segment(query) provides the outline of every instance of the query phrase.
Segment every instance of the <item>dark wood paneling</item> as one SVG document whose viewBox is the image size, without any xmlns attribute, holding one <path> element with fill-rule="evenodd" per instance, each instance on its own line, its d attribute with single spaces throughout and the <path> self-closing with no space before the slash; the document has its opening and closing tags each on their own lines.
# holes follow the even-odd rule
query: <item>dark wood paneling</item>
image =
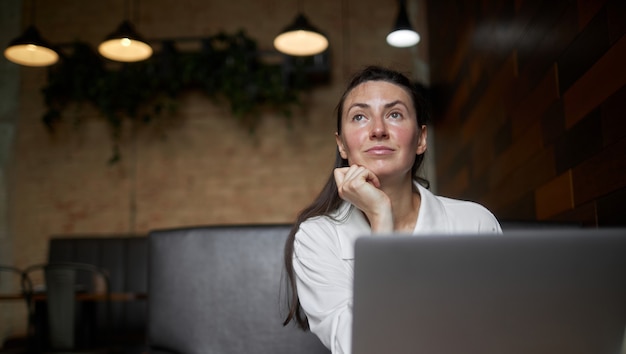
<svg viewBox="0 0 626 354">
<path fill-rule="evenodd" d="M 481 16 L 477 28 L 477 32 L 474 36 L 474 47 L 477 53 L 485 64 L 485 70 L 488 77 L 492 77 L 497 71 L 497 70 L 508 57 L 514 48 L 516 38 L 520 37 L 519 29 L 514 25 L 515 13 L 515 6 L 513 2 L 509 0 L 501 1 L 495 0 L 488 3 L 483 2 L 481 6 Z"/>
<path fill-rule="evenodd" d="M 517 68 L 515 56 L 511 56 L 504 64 L 499 72 L 489 84 L 479 101 L 473 109 L 468 115 L 468 118 L 462 130 L 462 143 L 466 143 L 475 138 L 478 130 L 489 124 L 493 125 L 499 123 L 492 118 L 497 117 L 501 116 L 492 112 L 498 109 L 510 109 L 511 101 L 511 92 L 517 78 Z"/>
<path fill-rule="evenodd" d="M 623 36 L 626 32 L 626 1 L 622 0 L 610 0 L 607 4 L 607 12 L 609 31 L 609 35 L 610 43 L 613 44 Z"/>
<path fill-rule="evenodd" d="M 488 78 L 484 75 L 480 75 L 480 77 L 477 81 L 476 85 L 473 86 L 466 103 L 461 109 L 459 113 L 459 118 L 461 122 L 465 122 L 470 116 L 472 112 L 483 98 L 486 90 L 488 86 L 489 82 Z"/>
<path fill-rule="evenodd" d="M 555 144 L 555 149 L 556 169 L 559 174 L 575 166 L 598 153 L 602 148 L 602 138 L 601 117 L 600 110 L 598 109 L 591 113 L 577 124 L 566 132 Z"/>
<path fill-rule="evenodd" d="M 469 99 L 470 93 L 472 89 L 469 78 L 467 78 L 455 86 L 457 88 L 449 103 L 447 107 L 445 122 L 449 124 L 453 120 L 459 120 L 460 113 L 462 108 L 466 105 L 467 100 Z"/>
<path fill-rule="evenodd" d="M 438 186 L 441 190 L 445 191 L 443 194 L 449 197 L 459 198 L 465 189 L 466 190 L 469 186 L 469 171 L 467 166 L 465 166 L 458 170 L 455 174 L 451 175 L 442 182 L 439 183 Z"/>
<path fill-rule="evenodd" d="M 626 36 L 623 36 L 616 44 L 609 49 L 605 55 L 601 57 L 598 61 L 563 94 L 564 110 L 566 121 L 566 127 L 570 127 L 592 110 L 597 107 L 625 84 L 626 84 L 626 70 L 624 70 L 624 63 L 626 63 Z"/>
<path fill-rule="evenodd" d="M 518 89 L 522 95 L 539 83 L 549 68 L 558 58 L 561 53 L 578 34 L 578 30 L 576 6 L 569 1 L 545 1 L 545 11 L 530 25 L 525 35 L 531 38 L 523 40 L 517 47 L 519 58 L 520 76 L 523 80 L 519 85 Z"/>
<path fill-rule="evenodd" d="M 564 134 L 565 130 L 565 122 L 563 110 L 563 106 L 562 101 L 559 100 L 550 106 L 546 112 L 541 119 L 543 142 L 544 146 L 548 146 L 554 144 L 555 141 Z"/>
<path fill-rule="evenodd" d="M 602 106 L 602 131 L 604 145 L 608 145 L 613 143 L 622 138 L 626 137 L 626 84 L 621 89 L 611 96 Z"/>
<path fill-rule="evenodd" d="M 537 189 L 535 194 L 536 210 L 536 218 L 539 220 L 546 220 L 565 211 L 573 209 L 574 205 L 572 191 L 572 186 L 571 169 L 553 179 Z"/>
<path fill-rule="evenodd" d="M 472 31 L 468 27 L 463 33 L 457 40 L 457 44 L 454 56 L 450 58 L 450 65 L 449 69 L 446 74 L 447 80 L 452 81 L 458 80 L 460 78 L 465 78 L 468 76 L 467 73 L 469 69 L 467 60 L 471 46 L 472 39 L 471 36 Z M 468 23 L 467 26 L 471 26 Z"/>
<path fill-rule="evenodd" d="M 493 0 L 468 0 L 464 1 L 434 1 L 429 8 L 430 19 L 447 17 L 445 10 L 451 10 L 454 23 L 431 22 L 431 33 L 437 32 L 431 41 L 431 78 L 437 93 L 435 112 L 446 112 L 445 119 L 438 121 L 436 158 L 439 192 L 453 197 L 463 197 L 484 203 L 499 217 L 509 219 L 545 219 L 580 223 L 590 227 L 615 220 L 608 212 L 624 208 L 621 202 L 626 182 L 626 40 L 626 0 L 519 0 L 500 2 Z M 441 42 L 442 38 L 456 42 Z"/>
<path fill-rule="evenodd" d="M 622 139 L 604 149 L 598 154 L 587 160 L 573 169 L 573 184 L 575 205 L 579 205 L 605 196 L 626 186 L 626 139 Z"/>
<path fill-rule="evenodd" d="M 471 17 L 466 14 L 474 12 L 468 7 L 476 5 L 471 2 L 460 0 L 454 1 L 436 1 L 428 4 L 428 15 L 431 20 L 429 23 L 432 28 L 429 32 L 431 46 L 429 50 L 432 55 L 440 59 L 431 62 L 431 66 L 434 77 L 434 81 L 443 82 L 452 82 L 456 72 L 465 57 L 466 51 L 470 44 L 472 32 L 469 27 Z"/>
<path fill-rule="evenodd" d="M 595 227 L 599 225 L 597 221 L 596 201 L 592 201 L 583 205 L 575 207 L 574 209 L 564 212 L 549 219 L 555 221 L 571 223 L 577 223 L 584 227 Z"/>
<path fill-rule="evenodd" d="M 500 155 L 510 147 L 512 143 L 512 124 L 510 120 L 507 120 L 498 130 L 493 140 L 494 150 L 495 155 L 498 156 Z"/>
<path fill-rule="evenodd" d="M 536 220 L 535 213 L 535 205 L 536 205 L 533 193 L 527 193 L 507 205 L 493 210 L 496 216 L 502 220 L 506 220 L 510 221 L 513 220 L 517 221 L 532 220 Z"/>
<path fill-rule="evenodd" d="M 509 149 L 497 156 L 494 161 L 491 169 L 486 177 L 489 181 L 491 188 L 496 188 L 503 181 L 510 178 L 510 175 L 514 173 L 520 166 L 525 164 L 537 154 L 541 152 L 543 148 L 543 142 L 541 129 L 541 125 L 537 122 L 530 127 L 523 136 L 515 140 Z"/>
<path fill-rule="evenodd" d="M 593 18 L 597 13 L 599 11 L 604 7 L 606 0 L 578 0 L 579 26 L 580 29 L 584 29 L 587 25 Z"/>
<path fill-rule="evenodd" d="M 448 122 L 444 125 L 439 125 L 435 127 L 436 132 L 435 141 L 435 148 L 437 156 L 437 161 L 436 168 L 438 175 L 445 179 L 450 170 L 458 170 L 459 166 L 459 159 L 464 159 L 468 156 L 461 155 L 466 153 L 465 149 L 459 150 L 458 145 L 461 129 L 458 125 Z"/>
<path fill-rule="evenodd" d="M 513 203 L 527 193 L 532 193 L 534 199 L 534 192 L 537 186 L 541 186 L 556 176 L 554 168 L 554 158 L 552 150 L 549 149 L 540 151 L 525 162 L 519 165 L 496 185 L 489 184 L 489 190 L 484 199 L 489 205 L 499 208 Z"/>
<path fill-rule="evenodd" d="M 469 163 L 470 153 L 469 149 L 461 149 L 448 156 L 451 157 L 450 162 L 445 169 L 444 169 L 437 165 L 438 186 L 445 190 L 454 188 L 457 189 L 460 187 L 453 187 L 459 182 L 458 176 L 463 170 L 467 170 L 467 167 Z M 437 139 L 438 144 L 446 144 L 446 142 L 441 140 L 446 137 L 442 137 Z M 448 141 L 447 144 L 453 145 L 454 141 Z M 464 188 L 468 185 L 466 184 L 463 188 Z M 466 171 L 467 175 L 470 175 Z"/>
<path fill-rule="evenodd" d="M 573 83 L 593 65 L 609 48 L 609 38 L 606 11 L 604 7 L 598 13 L 575 39 L 561 54 L 557 62 L 558 67 L 559 85 L 561 93 L 567 91 Z"/>
<path fill-rule="evenodd" d="M 600 198 L 597 202 L 597 211 L 598 223 L 605 226 L 626 226 L 626 188 L 623 188 L 603 198 Z"/>
<path fill-rule="evenodd" d="M 558 91 L 557 76 L 557 69 L 555 65 L 552 65 L 538 85 L 520 103 L 512 112 L 510 119 L 512 123 L 512 133 L 514 138 L 523 134 L 528 127 L 533 124 L 542 117 L 545 112 L 560 96 Z"/>
</svg>

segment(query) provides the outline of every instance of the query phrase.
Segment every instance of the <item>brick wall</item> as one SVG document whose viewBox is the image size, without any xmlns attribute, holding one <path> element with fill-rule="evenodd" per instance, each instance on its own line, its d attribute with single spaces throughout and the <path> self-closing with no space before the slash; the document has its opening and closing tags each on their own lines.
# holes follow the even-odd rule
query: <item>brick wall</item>
<svg viewBox="0 0 626 354">
<path fill-rule="evenodd" d="M 128 1 L 121 0 L 93 1 L 60 0 L 37 1 L 3 0 L 3 8 L 22 9 L 21 28 L 31 24 L 31 4 L 36 4 L 34 23 L 47 41 L 56 44 L 70 43 L 78 38 L 94 47 L 123 21 L 125 3 L 138 5 L 131 12 L 131 19 L 144 37 L 150 39 L 209 36 L 222 31 L 230 33 L 243 30 L 256 41 L 260 50 L 271 50 L 273 37 L 294 20 L 299 6 L 313 24 L 325 32 L 330 40 L 331 81 L 302 94 L 303 108 L 295 109 L 293 123 L 289 126 L 277 112 L 266 112 L 255 135 L 239 125 L 226 105 L 215 104 L 198 92 L 191 92 L 179 98 L 179 111 L 163 135 L 156 129 L 125 130 L 121 138 L 121 161 L 113 165 L 106 163 L 111 155 L 110 131 L 102 116 L 89 105 L 74 106 L 64 112 L 65 121 L 52 136 L 47 132 L 41 120 L 45 110 L 41 89 L 45 84 L 47 70 L 42 68 L 21 68 L 3 58 L 3 77 L 3 88 L 11 87 L 13 91 L 0 97 L 0 107 L 12 107 L 13 114 L 2 118 L 3 122 L 11 122 L 13 135 L 3 141 L 3 162 L 2 207 L 5 233 L 0 241 L 0 262 L 22 267 L 46 261 L 50 235 L 145 234 L 152 229 L 199 225 L 289 222 L 318 192 L 331 170 L 335 148 L 333 111 L 349 75 L 366 64 L 383 64 L 411 73 L 417 78 L 426 77 L 428 40 L 423 0 L 409 1 L 409 11 L 423 38 L 419 48 L 394 49 L 385 43 L 385 37 L 395 20 L 397 9 L 396 0 L 334 1 L 247 0 L 227 1 L 172 0 Z M 15 311 L 1 311 L 5 320 L 0 323 L 0 342 L 10 333 L 24 333 L 25 315 L 12 306 Z M 8 13 L 1 21 L 14 21 L 16 13 Z"/>
<path fill-rule="evenodd" d="M 477 200 L 485 204 L 501 219 L 574 221 L 587 225 L 626 225 L 626 167 L 626 44 L 626 2 L 617 0 L 598 1 L 580 0 L 539 1 L 535 0 L 505 1 L 446 1 L 429 3 L 431 69 L 435 114 L 438 187 L 441 194 Z"/>
<path fill-rule="evenodd" d="M 45 108 L 41 91 L 46 79 L 46 68 L 20 68 L 19 118 L 11 154 L 8 210 L 16 265 L 21 266 L 45 261 L 48 237 L 55 234 L 144 234 L 153 229 L 206 224 L 289 222 L 317 193 L 331 171 L 335 150 L 333 110 L 349 76 L 367 63 L 388 65 L 409 73 L 426 59 L 427 37 L 425 32 L 419 48 L 407 49 L 392 48 L 385 43 L 385 37 L 396 19 L 396 1 L 301 1 L 300 7 L 312 23 L 326 33 L 330 39 L 331 81 L 302 94 L 303 107 L 294 110 L 293 124 L 289 126 L 277 112 L 268 112 L 259 117 L 263 122 L 254 135 L 239 125 L 226 105 L 215 104 L 198 92 L 191 92 L 180 98 L 177 116 L 164 135 L 150 129 L 124 130 L 121 143 L 122 161 L 113 165 L 106 164 L 111 152 L 110 133 L 104 119 L 89 105 L 72 107 L 64 112 L 65 120 L 54 135 L 49 135 L 41 121 Z M 140 34 L 149 39 L 208 36 L 223 31 L 233 33 L 242 29 L 255 40 L 261 50 L 271 50 L 274 36 L 295 19 L 297 2 L 270 0 L 211 1 L 186 0 L 130 1 L 138 6 L 131 13 L 131 18 Z M 35 24 L 46 39 L 53 43 L 70 43 L 76 39 L 88 42 L 94 47 L 123 20 L 125 2 L 121 0 L 94 2 L 88 1 L 36 1 Z M 23 1 L 23 23 L 29 24 L 31 2 Z M 423 11 L 414 17 L 416 26 L 426 29 L 426 24 L 416 20 L 426 16 Z M 417 13 L 419 1 L 411 1 L 410 12 Z"/>
</svg>

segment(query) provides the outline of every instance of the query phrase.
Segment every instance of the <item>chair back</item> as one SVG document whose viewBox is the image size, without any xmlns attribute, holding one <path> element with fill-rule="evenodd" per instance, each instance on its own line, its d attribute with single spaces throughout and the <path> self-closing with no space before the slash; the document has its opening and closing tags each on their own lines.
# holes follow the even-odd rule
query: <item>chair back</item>
<svg viewBox="0 0 626 354">
<path fill-rule="evenodd" d="M 29 309 L 33 323 L 46 323 L 36 328 L 38 340 L 48 342 L 38 344 L 39 349 L 62 350 L 75 350 L 98 346 L 99 342 L 106 339 L 106 333 L 108 326 L 110 294 L 109 289 L 109 279 L 107 271 L 101 268 L 90 264 L 76 263 L 49 263 L 31 266 L 24 271 L 31 283 L 41 282 L 42 287 L 34 286 L 34 291 L 29 296 Z M 102 311 L 94 305 L 101 302 L 105 304 Z M 42 321 L 41 316 L 45 316 L 46 320 Z M 42 313 L 44 307 L 46 314 Z"/>
<path fill-rule="evenodd" d="M 31 287 L 24 273 L 21 269 L 12 266 L 4 265 L 0 265 L 0 298 L 3 304 L 11 303 L 11 305 L 16 304 L 23 306 L 20 311 L 28 310 L 28 305 L 27 296 L 30 292 Z M 12 348 L 16 352 L 26 351 L 27 342 L 24 342 L 24 338 L 21 333 L 15 336 L 11 336 L 4 338 L 4 343 L 0 342 L 0 348 L 4 345 L 8 348 Z M 9 308 L 2 305 L 3 312 Z M 24 329 L 28 333 L 30 326 Z M 21 317 L 22 312 L 18 313 Z"/>
<path fill-rule="evenodd" d="M 215 353 L 269 353 L 273 354 L 290 353 L 313 354 L 329 353 L 313 333 L 301 331 L 293 326 L 283 326 L 282 322 L 286 311 L 281 309 L 282 301 L 281 294 L 284 243 L 290 230 L 290 225 L 252 225 L 248 226 L 220 226 L 154 231 L 149 235 L 149 257 L 148 342 L 151 352 L 198 354 Z"/>
<path fill-rule="evenodd" d="M 25 293 L 29 292 L 31 287 L 27 277 L 25 277 L 25 273 L 20 269 L 12 266 L 0 265 L 0 296 L 6 300 L 21 300 L 25 297 Z"/>
</svg>

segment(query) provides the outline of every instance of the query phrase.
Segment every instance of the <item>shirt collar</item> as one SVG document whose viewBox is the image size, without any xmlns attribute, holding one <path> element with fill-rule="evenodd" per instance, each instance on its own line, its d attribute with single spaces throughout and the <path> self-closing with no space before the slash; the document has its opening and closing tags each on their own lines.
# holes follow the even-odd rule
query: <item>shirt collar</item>
<svg viewBox="0 0 626 354">
<path fill-rule="evenodd" d="M 427 189 L 416 182 L 415 183 L 421 196 L 420 208 L 418 214 L 418 218 L 414 229 L 413 234 L 418 234 L 438 232 L 448 232 L 449 229 L 447 213 L 443 204 L 434 194 Z"/>
<path fill-rule="evenodd" d="M 347 202 L 343 202 L 337 211 L 330 216 L 336 220 L 336 229 L 343 259 L 354 259 L 354 243 L 358 237 L 363 236 L 371 235 L 371 229 L 363 213 Z M 417 188 L 421 198 L 417 221 L 413 233 L 415 235 L 437 232 L 447 232 L 449 228 L 445 209 L 441 201 L 432 193 L 426 188 L 415 182 Z"/>
</svg>

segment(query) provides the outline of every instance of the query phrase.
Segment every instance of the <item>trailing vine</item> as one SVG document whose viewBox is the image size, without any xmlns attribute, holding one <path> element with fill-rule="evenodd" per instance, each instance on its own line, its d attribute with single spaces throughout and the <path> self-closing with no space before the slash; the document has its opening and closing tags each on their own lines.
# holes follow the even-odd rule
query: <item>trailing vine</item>
<svg viewBox="0 0 626 354">
<path fill-rule="evenodd" d="M 163 42 L 162 50 L 145 61 L 125 64 L 113 68 L 86 43 L 75 42 L 70 55 L 65 56 L 61 62 L 49 69 L 47 83 L 43 90 L 47 110 L 43 117 L 43 122 L 52 132 L 57 123 L 63 119 L 63 111 L 71 103 L 90 103 L 98 109 L 106 119 L 111 129 L 114 151 L 111 162 L 119 160 L 118 146 L 125 119 L 130 119 L 135 124 L 148 124 L 156 118 L 175 111 L 177 98 L 186 90 L 200 90 L 217 103 L 227 103 L 232 113 L 244 127 L 253 132 L 260 122 L 257 113 L 266 108 L 279 112 L 289 121 L 292 107 L 299 104 L 298 94 L 308 86 L 302 68 L 303 62 L 296 61 L 296 68 L 287 72 L 282 64 L 270 64 L 262 62 L 255 42 L 242 31 L 233 35 L 222 33 L 203 41 L 201 50 L 193 52 L 177 51 L 172 42 Z"/>
</svg>

